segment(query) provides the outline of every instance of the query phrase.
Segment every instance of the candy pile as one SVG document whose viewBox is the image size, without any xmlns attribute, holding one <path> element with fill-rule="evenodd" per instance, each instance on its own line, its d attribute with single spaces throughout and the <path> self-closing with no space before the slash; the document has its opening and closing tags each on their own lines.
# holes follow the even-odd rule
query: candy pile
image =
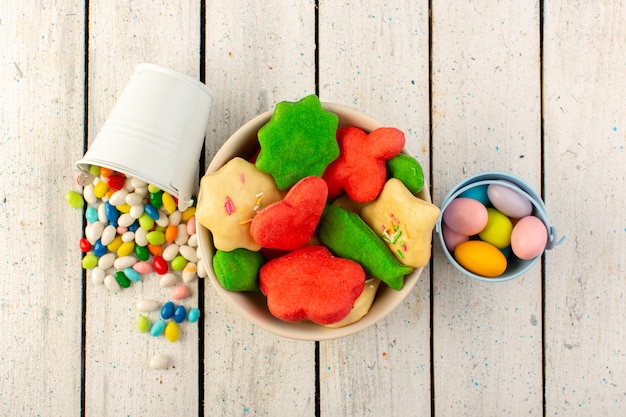
<svg viewBox="0 0 626 417">
<path fill-rule="evenodd" d="M 190 296 L 189 284 L 199 277 L 205 277 L 206 273 L 198 254 L 195 224 L 195 203 L 183 211 L 179 210 L 177 199 L 167 192 L 143 181 L 103 167 L 91 166 L 88 174 L 82 172 L 77 179 L 78 184 L 83 187 L 82 194 L 73 190 L 66 192 L 66 200 L 71 207 L 85 210 L 86 224 L 83 237 L 79 241 L 80 250 L 84 253 L 81 266 L 89 272 L 91 283 L 103 286 L 112 292 L 118 292 L 141 280 L 144 275 L 154 272 L 160 277 L 158 283 L 161 288 L 170 288 L 170 298 L 180 301 Z M 163 334 L 172 342 L 178 340 L 181 315 L 185 308 L 181 304 L 171 316 L 175 320 L 168 323 L 162 318 L 151 325 L 145 314 L 138 317 L 138 328 L 155 336 Z M 148 303 L 144 301 L 138 305 L 139 312 L 152 311 L 158 303 Z M 199 319 L 199 309 L 189 308 L 187 321 L 194 322 Z M 165 306 L 173 306 L 172 301 Z"/>
<path fill-rule="evenodd" d="M 190 308 L 188 312 L 183 305 L 176 305 L 170 301 L 166 302 L 162 307 L 158 301 L 150 299 L 144 299 L 137 302 L 137 310 L 142 313 L 149 313 L 160 309 L 160 317 L 157 321 L 151 322 L 149 317 L 145 314 L 140 314 L 137 319 L 137 328 L 142 333 L 148 333 L 154 337 L 164 334 L 167 339 L 171 342 L 176 342 L 180 334 L 179 325 L 186 320 L 192 323 L 196 322 L 199 318 L 200 311 L 196 308 Z"/>
<path fill-rule="evenodd" d="M 450 251 L 461 266 L 471 272 L 484 277 L 495 278 L 506 272 L 507 266 L 518 259 L 530 260 L 542 254 L 546 247 L 548 234 L 545 224 L 537 217 L 533 215 L 533 207 L 531 201 L 519 192 L 516 185 L 503 180 L 503 184 L 485 184 L 470 188 L 451 201 L 444 210 L 442 217 L 442 234 L 446 248 Z"/>
</svg>

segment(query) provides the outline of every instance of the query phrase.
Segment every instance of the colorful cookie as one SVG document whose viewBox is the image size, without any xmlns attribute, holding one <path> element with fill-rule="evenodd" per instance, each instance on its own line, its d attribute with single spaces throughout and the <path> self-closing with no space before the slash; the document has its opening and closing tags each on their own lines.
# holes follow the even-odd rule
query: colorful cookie
<svg viewBox="0 0 626 417">
<path fill-rule="evenodd" d="M 340 321 L 348 315 L 364 288 L 365 273 L 360 265 L 353 261 L 333 256 L 329 250 L 323 246 L 306 246 L 279 258 L 268 262 L 260 270 L 259 283 L 262 293 L 266 295 L 268 308 L 272 315 L 283 320 L 291 322 L 306 320 L 325 325 Z"/>
<path fill-rule="evenodd" d="M 290 189 L 284 199 L 266 207 L 259 211 L 252 221 L 250 232 L 255 242 L 264 248 L 288 250 L 294 250 L 305 245 L 311 240 L 326 204 L 327 194 L 327 186 L 324 180 L 318 177 L 310 176 L 301 180 Z"/>
<path fill-rule="evenodd" d="M 375 297 L 378 288 L 381 281 L 375 278 L 365 280 L 364 290 L 354 303 L 354 306 L 350 313 L 342 320 L 336 323 L 326 325 L 326 327 L 337 328 L 346 326 L 356 322 L 365 316 L 369 311 Z"/>
<path fill-rule="evenodd" d="M 397 129 L 386 127 L 379 128 L 368 134 L 359 128 L 350 126 L 337 129 L 337 140 L 340 150 L 340 157 L 328 166 L 323 177 L 328 184 L 330 197 L 337 197 L 345 190 L 349 197 L 356 202 L 369 202 L 376 198 L 384 186 L 386 179 L 386 161 L 394 157 L 400 153 L 405 143 L 404 133 Z"/>
<path fill-rule="evenodd" d="M 339 148 L 335 137 L 338 124 L 338 116 L 323 109 L 317 96 L 310 95 L 296 102 L 282 102 L 278 103 L 270 121 L 258 131 L 258 138 L 261 150 L 256 160 L 256 165 L 258 169 L 273 176 L 279 189 L 284 190 L 290 187 L 303 178 L 310 176 L 316 176 L 321 177 L 327 166 L 339 156 Z"/>
<path fill-rule="evenodd" d="M 398 261 L 383 242 L 357 214 L 337 206 L 327 205 L 322 216 L 317 231 L 320 240 L 337 256 L 343 257 L 360 263 L 368 274 L 380 279 L 393 289 L 400 290 L 404 282 L 404 276 L 414 270 Z"/>
<path fill-rule="evenodd" d="M 374 231 L 378 233 L 391 251 L 401 263 L 416 268 L 426 265 L 430 261 L 432 232 L 440 212 L 438 207 L 415 196 L 408 190 L 400 180 L 392 178 L 385 185 L 379 197 L 361 211 L 362 218 Z"/>
<path fill-rule="evenodd" d="M 283 193 L 278 190 L 272 177 L 258 170 L 255 165 L 241 158 L 235 157 L 216 172 L 205 175 L 201 181 L 201 191 L 196 211 L 196 219 L 205 227 L 211 231 L 215 248 L 220 250 L 229 251 L 238 248 L 244 248 L 255 251 L 260 249 L 260 245 L 255 242 L 250 234 L 250 225 L 258 210 L 282 199 Z"/>
<path fill-rule="evenodd" d="M 387 173 L 389 178 L 397 178 L 416 196 L 422 189 L 424 185 L 424 176 L 422 168 L 418 161 L 414 158 L 408 155 L 400 153 L 395 157 L 387 161 Z"/>
<path fill-rule="evenodd" d="M 258 279 L 259 271 L 264 262 L 263 257 L 258 252 L 240 248 L 229 252 L 217 250 L 213 258 L 213 268 L 217 279 L 224 288 L 230 291 L 259 291 Z"/>
</svg>

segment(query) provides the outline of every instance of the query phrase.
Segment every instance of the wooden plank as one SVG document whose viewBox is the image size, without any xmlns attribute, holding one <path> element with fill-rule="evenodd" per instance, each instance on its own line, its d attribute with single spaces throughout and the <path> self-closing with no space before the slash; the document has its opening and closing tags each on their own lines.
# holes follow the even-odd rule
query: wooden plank
<svg viewBox="0 0 626 417">
<path fill-rule="evenodd" d="M 520 2 L 504 0 L 453 3 L 435 0 L 432 5 L 432 109 L 434 202 L 438 205 L 453 186 L 467 176 L 483 171 L 505 171 L 518 175 L 539 190 L 541 174 L 539 7 L 537 2 Z M 542 322 L 541 267 L 537 265 L 520 279 L 497 284 L 474 281 L 454 269 L 444 256 L 437 241 L 434 256 L 433 348 L 435 413 L 438 417 L 465 415 L 542 415 Z"/>
<path fill-rule="evenodd" d="M 274 107 L 277 102 L 285 100 L 292 101 L 315 92 L 315 2 L 249 2 L 240 0 L 223 3 L 219 7 L 207 1 L 206 20 L 206 83 L 215 93 L 215 101 L 206 142 L 206 166 L 218 149 L 232 133 L 247 121 L 258 114 Z M 293 415 L 296 408 L 299 416 L 315 416 L 315 343 L 290 340 L 273 335 L 245 321 L 224 302 L 207 281 L 205 281 L 206 322 L 204 415 Z"/>
<path fill-rule="evenodd" d="M 567 236 L 566 242 L 546 256 L 545 310 L 546 380 L 546 416 L 624 415 L 624 392 L 626 375 L 624 318 L 626 314 L 624 299 L 626 228 L 624 223 L 626 178 L 625 174 L 626 102 L 623 97 L 626 85 L 626 9 L 623 2 L 615 1 L 570 3 L 551 1 L 545 3 L 544 44 L 545 194 L 552 221 L 559 232 Z"/>
<path fill-rule="evenodd" d="M 159 288 L 157 276 L 149 276 L 126 290 L 111 294 L 104 286 L 87 281 L 85 411 L 87 415 L 160 415 L 173 410 L 182 415 L 197 415 L 199 410 L 198 325 L 185 322 L 181 324 L 181 338 L 174 344 L 162 337 L 153 337 L 136 331 L 136 303 L 139 299 L 151 298 L 163 303 L 172 300 L 168 289 Z M 102 1 L 90 2 L 89 19 L 89 65 L 88 69 L 89 141 L 93 140 L 131 76 L 137 63 L 146 62 L 163 65 L 198 78 L 200 65 L 200 2 L 173 2 L 157 6 L 151 1 L 141 0 L 130 3 L 121 1 Z M 149 360 L 156 352 L 169 355 L 170 363 L 168 369 L 156 371 L 149 368 Z M 197 283 L 191 283 L 192 297 L 176 304 L 194 307 L 198 306 Z M 156 312 L 149 315 L 152 322 L 160 318 Z"/>
<path fill-rule="evenodd" d="M 358 7 L 344 2 L 321 1 L 319 9 L 319 87 L 322 100 L 354 107 L 377 119 L 387 126 L 397 127 L 405 132 L 407 148 L 419 161 L 428 177 L 429 170 L 429 54 L 428 1 L 406 1 L 387 3 L 372 1 L 361 2 Z M 430 342 L 430 269 L 426 267 L 416 287 L 398 309 L 376 325 L 358 334 L 337 340 L 320 343 L 320 388 L 321 416 L 347 415 L 356 416 L 429 416 L 431 411 Z"/>
<path fill-rule="evenodd" d="M 83 43 L 84 11 L 82 2 L 66 0 L 57 2 L 54 6 L 32 2 L 3 2 L 0 6 L 0 85 L 0 166 L 0 246 L 3 289 L 0 295 L 0 331 L 1 335 L 0 376 L 0 415 L 78 415 L 80 411 L 81 367 L 81 301 L 80 256 L 76 245 L 81 232 L 81 214 L 65 202 L 65 194 L 74 184 L 73 162 L 82 152 L 83 120 Z"/>
</svg>

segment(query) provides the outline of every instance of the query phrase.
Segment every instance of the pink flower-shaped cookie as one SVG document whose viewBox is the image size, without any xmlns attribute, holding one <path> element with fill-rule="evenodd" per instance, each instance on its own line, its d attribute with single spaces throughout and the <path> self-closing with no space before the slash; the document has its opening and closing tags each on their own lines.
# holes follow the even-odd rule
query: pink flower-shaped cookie
<svg viewBox="0 0 626 417">
<path fill-rule="evenodd" d="M 333 256 L 325 246 L 306 246 L 267 263 L 260 270 L 259 283 L 261 291 L 266 295 L 269 311 L 276 317 L 285 321 L 293 322 L 303 320 L 310 320 L 319 324 L 332 324 L 344 319 L 350 312 L 356 300 L 363 291 L 365 279 L 365 272 L 357 262 Z"/>
</svg>

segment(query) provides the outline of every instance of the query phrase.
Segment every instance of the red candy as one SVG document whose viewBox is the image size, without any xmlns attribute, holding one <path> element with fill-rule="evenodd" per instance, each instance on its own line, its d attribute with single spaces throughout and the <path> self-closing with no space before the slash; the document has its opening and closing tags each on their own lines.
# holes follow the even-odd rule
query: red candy
<svg viewBox="0 0 626 417">
<path fill-rule="evenodd" d="M 353 308 L 355 301 L 364 290 L 365 272 L 359 263 L 344 258 L 334 257 L 325 246 L 306 246 L 279 258 L 268 262 L 261 268 L 259 276 L 259 285 L 262 292 L 266 295 L 268 308 L 275 317 L 290 322 L 309 320 L 319 324 L 330 324 L 338 322 L 347 316 Z"/>
<path fill-rule="evenodd" d="M 326 182 L 318 177 L 310 176 L 302 179 L 293 186 L 282 200 L 272 204 L 259 211 L 252 220 L 250 233 L 255 242 L 264 248 L 288 250 L 294 250 L 307 244 L 312 238 L 325 206 L 328 192 Z"/>
<path fill-rule="evenodd" d="M 162 256 L 158 255 L 155 255 L 153 261 L 153 265 L 154 271 L 158 273 L 159 275 L 163 275 L 167 273 L 168 271 L 168 265 L 167 263 Z"/>
<path fill-rule="evenodd" d="M 349 126 L 337 129 L 337 139 L 340 149 L 340 157 L 329 165 L 323 176 L 328 185 L 329 197 L 338 197 L 344 190 L 353 201 L 362 203 L 374 200 L 382 190 L 386 181 L 386 161 L 400 153 L 404 145 L 405 141 L 403 132 L 395 128 L 383 127 L 375 130 L 368 134 L 356 127 Z"/>
<path fill-rule="evenodd" d="M 85 238 L 81 238 L 79 241 L 79 247 L 82 252 L 86 253 L 90 251 L 92 247 L 91 243 Z"/>
<path fill-rule="evenodd" d="M 113 174 L 108 177 L 107 182 L 108 185 L 110 189 L 116 191 L 121 189 L 124 187 L 125 179 L 122 175 L 118 174 Z"/>
</svg>

